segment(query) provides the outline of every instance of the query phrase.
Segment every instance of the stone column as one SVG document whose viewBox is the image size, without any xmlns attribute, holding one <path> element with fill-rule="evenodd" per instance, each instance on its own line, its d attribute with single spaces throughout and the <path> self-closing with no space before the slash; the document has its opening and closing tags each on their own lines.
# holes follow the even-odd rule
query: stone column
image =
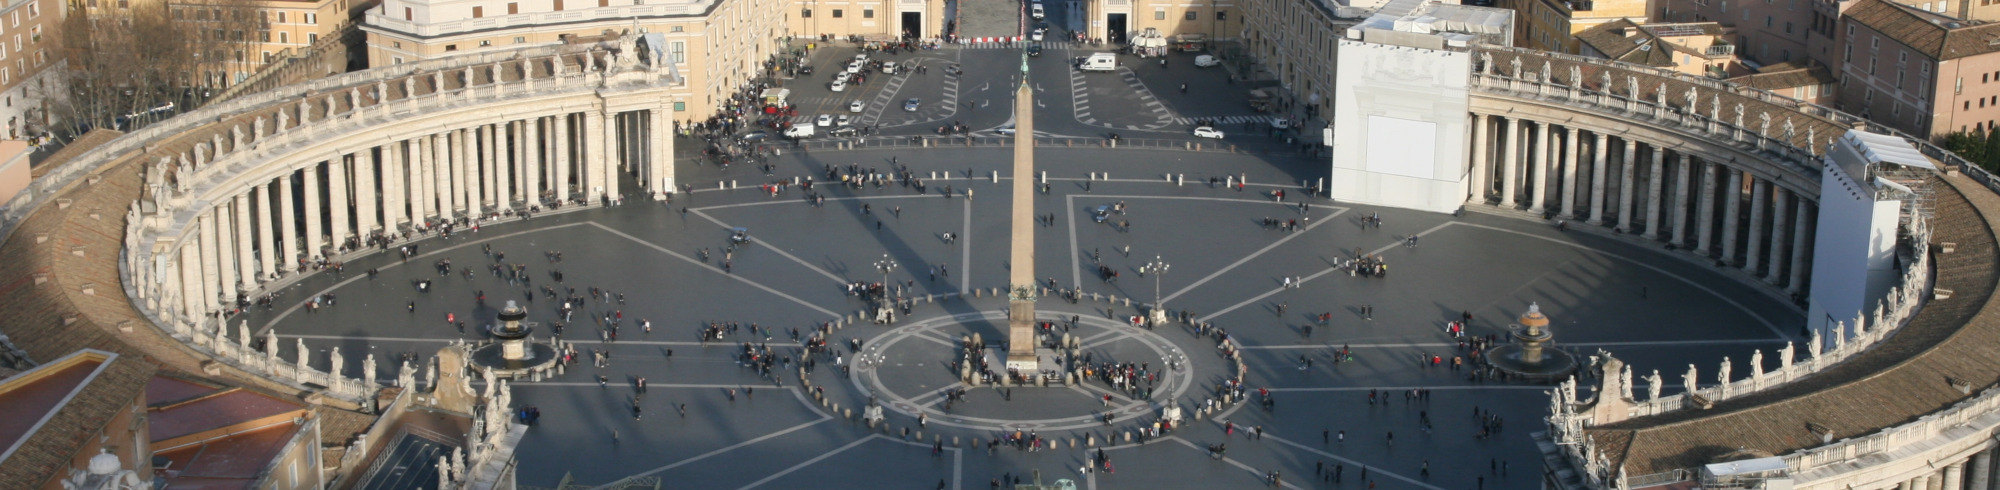
<svg viewBox="0 0 2000 490">
<path fill-rule="evenodd" d="M 249 194 L 262 186 L 252 186 L 254 187 L 234 196 L 233 209 L 235 217 L 236 246 L 238 278 L 237 289 L 249 291 L 258 282 L 255 278 L 256 270 L 253 248 L 254 240 L 252 230 L 256 225 L 251 216 Z"/>
<path fill-rule="evenodd" d="M 550 161 L 555 170 L 554 179 L 551 186 L 558 201 L 567 203 L 572 189 L 571 176 L 577 161 L 571 148 L 572 133 L 569 126 L 573 118 L 569 113 L 564 113 L 553 118 L 551 127 L 555 148 Z"/>
<path fill-rule="evenodd" d="M 1930 490 L 1930 485 L 1932 478 L 1930 474 L 1921 474 L 1910 480 L 1910 488 L 1913 490 Z"/>
<path fill-rule="evenodd" d="M 179 270 L 180 288 L 182 312 L 188 321 L 198 326 L 204 317 L 209 300 L 205 299 L 201 289 L 199 248 L 197 243 L 190 241 L 179 245 L 178 249 L 180 261 L 176 264 Z"/>
<path fill-rule="evenodd" d="M 525 152 L 523 176 L 525 180 L 523 192 L 526 202 L 526 206 L 531 208 L 541 203 L 541 178 L 546 171 L 544 155 L 547 145 L 541 138 L 540 127 L 544 120 L 541 116 L 524 121 L 524 143 Z"/>
<path fill-rule="evenodd" d="M 1812 204 L 1806 198 L 1795 199 L 1796 210 L 1793 216 L 1793 231 L 1791 251 L 1791 261 L 1787 291 L 1793 295 L 1804 291 L 1804 275 L 1809 266 L 1808 258 L 1811 254 L 1809 249 L 1812 229 L 1809 224 L 1813 221 Z"/>
<path fill-rule="evenodd" d="M 1562 193 L 1560 208 L 1561 219 L 1572 220 L 1576 218 L 1576 193 L 1579 159 L 1578 155 L 1580 130 L 1574 126 L 1566 128 L 1567 132 L 1563 145 L 1562 182 L 1561 181 Z"/>
<path fill-rule="evenodd" d="M 618 194 L 613 171 L 619 157 L 617 150 L 616 114 L 607 110 L 601 112 L 597 118 L 586 117 L 586 123 L 595 122 L 594 127 L 587 128 L 585 138 L 589 141 L 590 155 L 586 158 L 590 165 L 592 192 L 598 198 L 600 205 L 609 204 L 605 199 Z"/>
<path fill-rule="evenodd" d="M 279 231 L 275 225 L 277 204 L 273 197 L 283 185 L 276 180 L 260 186 L 256 197 L 256 217 L 258 236 L 258 257 L 261 262 L 257 277 L 259 283 L 267 280 L 279 271 L 285 256 L 278 252 L 283 246 L 279 240 Z"/>
<path fill-rule="evenodd" d="M 504 195 L 499 174 L 504 165 L 501 160 L 504 155 L 501 149 L 502 124 L 483 125 L 478 128 L 479 136 L 478 141 L 480 153 L 477 158 L 479 162 L 481 191 L 473 194 L 481 204 L 481 209 L 498 209 Z"/>
<path fill-rule="evenodd" d="M 1513 210 L 1517 204 L 1517 196 L 1519 192 L 1519 178 L 1522 150 L 1521 145 L 1525 143 L 1526 138 L 1522 134 L 1523 126 L 1519 118 L 1508 117 L 1507 124 L 1504 155 L 1502 161 L 1502 186 L 1501 206 Z"/>
<path fill-rule="evenodd" d="M 413 140 L 411 149 L 413 153 L 410 168 L 413 201 L 411 207 L 411 221 L 413 225 L 422 224 L 430 214 L 430 210 L 434 207 L 437 185 L 434 178 L 433 162 L 436 158 L 436 139 L 440 136 L 433 134 L 421 136 Z"/>
<path fill-rule="evenodd" d="M 1976 452 L 1971 458 L 1971 471 L 1970 480 L 1965 488 L 1969 490 L 1987 490 L 1991 487 L 1992 449 Z"/>
<path fill-rule="evenodd" d="M 1608 168 L 1607 161 L 1609 138 L 1608 134 L 1597 133 L 1595 143 L 1592 147 L 1593 161 L 1591 184 L 1591 209 L 1588 224 L 1595 225 L 1603 225 L 1605 216 L 1605 198 Z"/>
<path fill-rule="evenodd" d="M 1772 200 L 1769 204 L 1772 221 L 1767 272 L 1762 279 L 1768 284 L 1777 285 L 1782 280 L 1787 250 L 1790 242 L 1787 234 L 1790 230 L 1787 219 L 1790 214 L 1789 199 L 1789 191 L 1782 186 L 1772 185 Z"/>
<path fill-rule="evenodd" d="M 1963 483 L 1963 472 L 1966 462 L 1963 460 L 1951 463 L 1944 468 L 1943 473 L 1943 479 L 1942 488 L 1949 490 L 1961 490 L 1964 488 Z"/>
<path fill-rule="evenodd" d="M 483 214 L 485 201 L 483 192 L 491 186 L 485 185 L 481 175 L 482 165 L 490 163 L 490 159 L 482 158 L 480 145 L 486 126 L 481 126 L 460 131 L 459 158 L 454 162 L 457 173 L 452 175 L 459 180 L 462 193 L 461 198 L 466 216 L 476 218 Z"/>
<path fill-rule="evenodd" d="M 528 152 L 525 137 L 525 127 L 533 121 L 516 120 L 509 123 L 509 135 L 507 139 L 509 143 L 509 171 L 503 175 L 506 182 L 503 186 L 506 198 L 502 205 L 503 209 L 512 209 L 515 202 L 525 202 L 524 193 L 524 183 L 526 167 L 525 156 Z"/>
<path fill-rule="evenodd" d="M 1549 171 L 1553 166 L 1551 165 L 1549 147 L 1553 139 L 1552 128 L 1546 123 L 1536 124 L 1535 137 L 1535 152 L 1532 167 L 1531 177 L 1532 181 L 1529 212 L 1538 216 L 1544 214 L 1544 207 L 1547 200 L 1547 188 Z"/>
<path fill-rule="evenodd" d="M 1722 196 L 1726 199 L 1724 203 L 1723 230 L 1723 263 L 1732 266 L 1740 259 L 1738 239 L 1740 224 L 1740 209 L 1742 198 L 1742 187 L 1744 176 L 1741 170 L 1733 168 L 1727 168 L 1728 172 L 1727 186 L 1723 189 Z"/>
<path fill-rule="evenodd" d="M 381 165 L 382 215 L 381 227 L 385 236 L 393 234 L 401 223 L 407 222 L 407 213 L 404 206 L 407 191 L 404 168 L 404 142 L 390 139 L 382 148 Z"/>
<path fill-rule="evenodd" d="M 1764 232 L 1763 224 L 1765 211 L 1769 201 L 1767 190 L 1770 186 L 1770 181 L 1763 179 L 1755 179 L 1752 184 L 1752 195 L 1749 204 L 1749 220 L 1744 270 L 1754 276 L 1759 270 L 1763 256 L 1763 243 L 1769 238 Z"/>
<path fill-rule="evenodd" d="M 217 238 L 216 215 L 212 208 L 197 216 L 198 227 L 195 239 L 199 246 L 199 290 L 189 291 L 202 302 L 205 309 L 218 303 L 218 286 L 221 282 L 218 264 L 221 256 L 219 252 L 219 242 Z"/>
<path fill-rule="evenodd" d="M 1648 174 L 1648 190 L 1646 202 L 1646 222 L 1644 236 L 1647 240 L 1659 240 L 1662 226 L 1662 202 L 1664 183 L 1664 167 L 1665 149 L 1657 145 L 1652 145 L 1650 162 Z"/>
<path fill-rule="evenodd" d="M 1692 174 L 1691 170 L 1694 163 L 1692 157 L 1686 153 L 1681 153 L 1676 164 L 1676 197 L 1673 208 L 1673 230 L 1672 243 L 1678 246 L 1686 246 L 1688 242 L 1688 215 L 1690 208 L 1690 199 L 1692 180 Z"/>
<path fill-rule="evenodd" d="M 329 246 L 337 251 L 345 242 L 350 221 L 349 217 L 350 209 L 348 205 L 350 190 L 347 184 L 348 165 L 344 155 L 335 155 L 328 163 L 328 191 L 330 198 L 329 215 L 331 220 L 330 231 L 331 242 Z"/>
<path fill-rule="evenodd" d="M 1471 182 L 1472 186 L 1471 201 L 1478 204 L 1484 204 L 1491 187 L 1490 181 L 1491 171 L 1491 122 L 1488 115 L 1481 114 L 1474 114 L 1474 141 L 1473 145 Z"/>
<path fill-rule="evenodd" d="M 1628 138 L 1621 138 L 1623 150 L 1622 157 L 1619 163 L 1621 178 L 1618 190 L 1618 222 L 1616 229 L 1621 232 L 1629 233 L 1634 229 L 1633 220 L 1635 209 L 1634 203 L 1636 184 L 1636 142 Z"/>
<path fill-rule="evenodd" d="M 380 228 L 380 218 L 378 212 L 378 197 L 382 195 L 376 184 L 376 165 L 375 148 L 367 147 L 354 154 L 353 170 L 354 174 L 353 184 L 354 188 L 357 219 L 356 235 L 362 238 L 362 246 L 367 247 L 366 240 L 372 233 Z"/>
<path fill-rule="evenodd" d="M 236 240 L 237 236 L 232 207 L 233 202 L 225 201 L 212 209 L 216 224 L 215 241 L 217 246 L 215 263 L 219 276 L 214 284 L 216 290 L 227 301 L 233 301 L 238 282 L 236 249 L 246 243 Z"/>
<path fill-rule="evenodd" d="M 280 195 L 280 213 L 283 241 L 279 249 L 282 261 L 279 265 L 279 270 L 289 271 L 296 270 L 299 263 L 300 243 L 297 232 L 297 218 L 299 214 L 294 199 L 296 185 L 293 180 L 296 170 L 281 177 L 283 186 Z"/>
<path fill-rule="evenodd" d="M 647 187 L 663 194 L 674 192 L 674 169 L 672 161 L 672 145 L 671 122 L 666 113 L 671 109 L 666 101 L 648 111 L 650 115 L 647 131 L 642 140 L 647 142 L 648 153 Z"/>
<path fill-rule="evenodd" d="M 318 173 L 319 162 L 314 162 L 303 168 L 304 202 L 304 212 L 299 215 L 305 220 L 305 247 L 304 256 L 307 260 L 315 260 L 320 257 L 323 244 L 323 221 L 324 217 Z"/>
<path fill-rule="evenodd" d="M 1696 245 L 1696 253 L 1706 256 L 1711 254 L 1715 227 L 1714 210 L 1714 201 L 1716 190 L 1716 176 L 1719 165 L 1704 161 L 1700 185 L 1701 189 L 1699 200 L 1697 204 L 1698 243 Z"/>
<path fill-rule="evenodd" d="M 439 184 L 438 216 L 447 220 L 456 215 L 457 211 L 465 209 L 467 188 L 472 182 L 465 178 L 465 158 L 469 153 L 465 147 L 468 135 L 465 129 L 457 129 L 441 135 L 438 140 L 440 147 L 436 161 L 435 170 Z"/>
</svg>

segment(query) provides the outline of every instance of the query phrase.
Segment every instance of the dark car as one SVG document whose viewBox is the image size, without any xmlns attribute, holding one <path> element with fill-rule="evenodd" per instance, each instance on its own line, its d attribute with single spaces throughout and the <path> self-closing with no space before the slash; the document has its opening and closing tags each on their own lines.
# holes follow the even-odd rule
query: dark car
<svg viewBox="0 0 2000 490">
<path fill-rule="evenodd" d="M 798 75 L 812 75 L 815 71 L 813 67 L 809 65 L 799 67 L 797 71 Z"/>
<path fill-rule="evenodd" d="M 1042 54 L 1042 50 L 1041 46 L 1037 45 L 1031 45 L 1024 49 L 1027 55 L 1033 57 L 1037 57 Z"/>
<path fill-rule="evenodd" d="M 831 137 L 849 137 L 857 135 L 859 131 L 855 128 L 850 126 L 848 127 L 837 127 L 825 133 Z"/>
<path fill-rule="evenodd" d="M 759 142 L 769 140 L 773 135 L 767 131 L 759 130 L 743 134 L 738 136 L 738 140 L 744 142 Z"/>
</svg>

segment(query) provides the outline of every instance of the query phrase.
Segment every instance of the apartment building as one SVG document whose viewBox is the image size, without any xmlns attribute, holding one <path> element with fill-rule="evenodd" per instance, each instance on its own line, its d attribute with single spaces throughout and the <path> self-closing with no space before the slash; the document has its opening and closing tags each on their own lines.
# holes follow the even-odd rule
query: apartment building
<svg viewBox="0 0 2000 490">
<path fill-rule="evenodd" d="M 1626 19 L 1617 19 L 1593 27 L 1577 34 L 1578 54 L 1656 67 L 1688 74 L 1721 79 L 1751 73 L 1735 56 L 1735 45 L 1729 42 L 1729 32 L 1717 23 L 1640 24 Z"/>
<path fill-rule="evenodd" d="M 284 56 L 287 50 L 298 51 L 320 43 L 323 38 L 332 42 L 355 21 L 349 0 L 167 0 L 166 5 L 174 21 L 198 29 L 204 50 L 203 75 L 211 86 L 225 87 L 241 81 Z"/>
<path fill-rule="evenodd" d="M 1954 132 L 1968 131 L 1985 132 L 2000 122 L 2000 42 L 2000 24 L 1971 23 L 1901 4 L 1878 0 L 1858 0 L 1842 14 L 1839 106 L 1843 109 L 1912 134 L 1935 138 Z"/>
<path fill-rule="evenodd" d="M 1203 0 L 1183 1 L 1161 0 L 1087 0 L 1085 10 L 1089 18 L 1088 37 L 1121 42 L 1151 27 L 1169 39 L 1185 36 L 1196 35 L 1209 40 L 1237 39 L 1245 27 L 1243 13 L 1235 0 Z M 1062 1 L 1048 4 L 1060 8 Z"/>
<path fill-rule="evenodd" d="M 1515 13 L 1509 9 L 1448 4 L 1432 0 L 1391 0 L 1368 7 L 1339 5 L 1320 0 L 1269 0 L 1245 2 L 1242 41 L 1248 54 L 1258 61 L 1259 69 L 1275 77 L 1281 87 L 1297 97 L 1292 102 L 1299 116 L 1316 117 L 1331 107 L 1340 42 L 1351 29 L 1369 22 L 1401 23 L 1396 27 L 1377 30 L 1425 29 L 1465 42 L 1510 45 L 1515 36 Z"/>
<path fill-rule="evenodd" d="M 785 19 L 789 34 L 797 36 L 814 37 L 821 35 L 861 35 L 873 39 L 893 37 L 910 38 L 939 38 L 946 24 L 944 0 L 790 0 L 791 7 L 786 10 Z"/>
<path fill-rule="evenodd" d="M 1596 26 L 1619 19 L 1626 19 L 1643 24 L 1649 21 L 1651 0 L 1508 0 L 1502 5 L 1515 10 L 1518 21 L 1516 45 L 1533 49 L 1578 54 L 1577 34 Z"/>
<path fill-rule="evenodd" d="M 572 36 L 587 37 L 631 31 L 662 34 L 667 42 L 667 55 L 685 79 L 685 85 L 673 90 L 676 120 L 706 118 L 733 92 L 759 75 L 764 62 L 779 50 L 778 39 L 789 34 L 787 17 L 796 13 L 788 0 L 703 0 L 681 3 L 645 3 L 633 0 L 387 0 L 367 11 L 362 28 L 366 36 L 368 66 L 374 67 L 467 53 L 537 44 L 557 44 Z M 851 12 L 842 6 L 842 19 Z"/>
<path fill-rule="evenodd" d="M 1777 64 L 1831 52 L 1827 31 L 1837 23 L 1842 2 L 1831 0 L 1691 0 L 1658 2 L 1654 21 L 1679 23 L 1714 22 L 1734 30 L 1737 40 L 1736 55 L 1758 64 Z M 1815 30 L 1822 41 L 1813 41 Z"/>
<path fill-rule="evenodd" d="M 67 66 L 61 57 L 54 33 L 60 28 L 67 11 L 62 3 L 52 0 L 12 0 L 0 7 L 0 119 L 4 119 L 6 130 L 3 139 L 29 139 L 41 134 L 51 122 L 46 99 L 66 93 L 60 67 Z"/>
</svg>

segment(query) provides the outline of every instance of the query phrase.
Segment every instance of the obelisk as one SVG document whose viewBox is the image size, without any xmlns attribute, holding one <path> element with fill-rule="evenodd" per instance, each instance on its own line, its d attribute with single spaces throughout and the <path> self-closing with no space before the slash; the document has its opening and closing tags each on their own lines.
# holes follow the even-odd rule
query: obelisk
<svg viewBox="0 0 2000 490">
<path fill-rule="evenodd" d="M 1034 240 L 1035 234 L 1032 222 L 1034 177 L 1032 93 L 1028 83 L 1029 70 L 1025 52 L 1021 67 L 1021 82 L 1015 94 L 1015 141 L 1013 159 L 1009 278 L 1008 348 L 1006 367 L 1026 377 L 1039 373 L 1039 357 L 1037 353 L 1035 306 L 1036 297 Z"/>
</svg>

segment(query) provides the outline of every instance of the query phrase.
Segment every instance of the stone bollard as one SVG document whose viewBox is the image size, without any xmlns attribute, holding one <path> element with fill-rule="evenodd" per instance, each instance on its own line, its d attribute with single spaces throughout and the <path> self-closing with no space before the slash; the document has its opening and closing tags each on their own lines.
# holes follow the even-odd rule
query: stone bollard
<svg viewBox="0 0 2000 490">
<path fill-rule="evenodd" d="M 1039 171 L 1039 182 L 1037 183 L 1043 184 L 1047 184 L 1047 171 Z"/>
<path fill-rule="evenodd" d="M 1235 181 L 1234 176 L 1225 176 L 1225 188 L 1232 188 L 1236 185 L 1234 183 Z"/>
<path fill-rule="evenodd" d="M 1091 434 L 1087 434 L 1085 442 L 1090 447 L 1096 447 L 1097 445 L 1094 432 Z"/>
<path fill-rule="evenodd" d="M 1109 146 L 1113 148 L 1116 148 L 1118 144 L 1118 140 L 1112 139 L 1114 140 L 1109 140 Z"/>
<path fill-rule="evenodd" d="M 727 187 L 727 183 L 722 181 L 718 181 L 718 185 L 717 189 L 720 190 L 725 190 L 729 187 Z"/>
<path fill-rule="evenodd" d="M 1184 142 L 1184 149 L 1189 150 L 1193 150 L 1194 148 L 1194 144 L 1190 142 Z"/>
<path fill-rule="evenodd" d="M 1038 376 L 1034 376 L 1035 382 L 1036 382 L 1036 386 L 1041 387 L 1046 387 L 1046 377 L 1037 375 Z"/>
<path fill-rule="evenodd" d="M 961 447 L 960 440 L 960 436 L 954 436 L 952 439 L 952 445 L 955 447 Z"/>
<path fill-rule="evenodd" d="M 973 291 L 974 295 L 975 298 L 982 297 L 983 295 L 983 289 L 979 289 L 975 288 Z"/>
<path fill-rule="evenodd" d="M 1127 443 L 1131 443 L 1134 439 L 1133 432 L 1129 431 L 1122 431 L 1123 438 L 1123 442 Z"/>
<path fill-rule="evenodd" d="M 999 179 L 997 170 L 990 172 L 991 178 L 991 182 L 997 184 Z"/>
<path fill-rule="evenodd" d="M 738 188 L 738 182 L 735 180 L 731 180 L 730 183 L 730 189 L 734 189 Z"/>
<path fill-rule="evenodd" d="M 930 180 L 936 180 L 937 178 L 937 173 L 936 171 L 932 171 L 928 174 L 930 175 Z"/>
<path fill-rule="evenodd" d="M 853 419 L 853 414 L 851 409 L 845 409 L 840 412 L 844 418 L 849 419 Z"/>
<path fill-rule="evenodd" d="M 1184 174 L 1177 174 L 1175 178 L 1176 184 L 1178 186 L 1184 185 Z"/>
<path fill-rule="evenodd" d="M 1130 307 L 1131 305 L 1131 300 L 1129 297 L 1125 297 L 1123 298 L 1122 299 L 1122 306 Z"/>
</svg>

